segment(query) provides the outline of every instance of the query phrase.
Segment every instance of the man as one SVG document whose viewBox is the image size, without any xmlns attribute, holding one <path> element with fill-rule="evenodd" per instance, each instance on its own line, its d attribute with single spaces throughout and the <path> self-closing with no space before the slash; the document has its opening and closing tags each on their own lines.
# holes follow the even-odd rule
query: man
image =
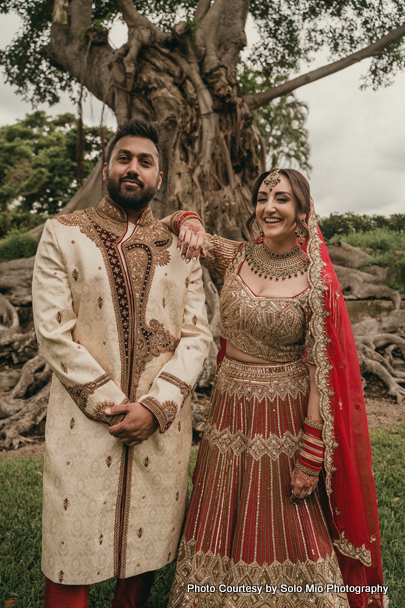
<svg viewBox="0 0 405 608">
<path fill-rule="evenodd" d="M 42 568 L 46 577 L 44 607 L 49 608 L 86 608 L 90 584 L 117 576 L 113 608 L 142 608 L 146 603 L 155 570 L 174 559 L 185 508 L 191 438 L 190 394 L 207 353 L 210 341 L 199 262 L 184 263 L 176 246 L 177 240 L 161 222 L 153 218 L 149 203 L 161 185 L 157 129 L 145 121 L 131 120 L 121 125 L 110 144 L 104 175 L 108 195 L 96 207 L 47 221 L 38 250 L 33 281 L 34 315 L 38 339 L 43 355 L 54 372 L 47 419 L 44 477 L 43 536 Z"/>
</svg>

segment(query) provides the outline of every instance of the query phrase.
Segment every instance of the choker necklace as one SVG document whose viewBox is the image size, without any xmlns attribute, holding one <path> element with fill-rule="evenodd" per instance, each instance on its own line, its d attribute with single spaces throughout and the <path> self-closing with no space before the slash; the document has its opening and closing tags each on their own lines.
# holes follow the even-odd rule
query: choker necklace
<svg viewBox="0 0 405 608">
<path fill-rule="evenodd" d="M 306 253 L 298 246 L 286 253 L 276 253 L 270 250 L 264 243 L 258 244 L 251 243 L 246 249 L 245 259 L 251 271 L 260 276 L 278 281 L 279 279 L 283 280 L 292 278 L 293 276 L 297 277 L 299 272 L 302 276 L 307 271 L 310 261 Z"/>
</svg>

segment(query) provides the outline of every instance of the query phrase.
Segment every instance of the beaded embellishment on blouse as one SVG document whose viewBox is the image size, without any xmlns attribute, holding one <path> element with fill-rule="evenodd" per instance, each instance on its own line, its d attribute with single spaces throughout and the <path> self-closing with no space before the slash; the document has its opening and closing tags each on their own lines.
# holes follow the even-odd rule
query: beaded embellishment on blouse
<svg viewBox="0 0 405 608">
<path fill-rule="evenodd" d="M 244 256 L 242 251 L 227 272 L 220 299 L 221 317 L 221 336 L 243 352 L 252 356 L 258 357 L 268 361 L 291 362 L 302 358 L 305 349 L 308 362 L 312 363 L 312 339 L 309 329 L 309 310 L 308 301 L 309 289 L 293 297 L 256 297 L 237 273 Z"/>
</svg>

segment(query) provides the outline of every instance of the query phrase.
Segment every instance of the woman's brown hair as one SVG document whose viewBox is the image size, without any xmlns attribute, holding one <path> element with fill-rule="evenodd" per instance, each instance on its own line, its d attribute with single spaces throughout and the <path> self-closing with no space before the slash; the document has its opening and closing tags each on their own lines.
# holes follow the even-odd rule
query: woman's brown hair
<svg viewBox="0 0 405 608">
<path fill-rule="evenodd" d="M 256 210 L 258 193 L 261 185 L 264 179 L 273 172 L 276 171 L 288 178 L 291 184 L 292 190 L 297 202 L 296 221 L 298 230 L 302 229 L 306 238 L 310 237 L 306 222 L 310 212 L 310 187 L 308 181 L 299 171 L 292 169 L 280 169 L 274 168 L 269 171 L 263 172 L 257 179 L 252 189 L 252 194 L 251 199 L 254 210 L 252 214 L 246 222 L 246 229 L 251 239 L 255 238 L 252 226 L 256 218 Z M 301 219 L 301 214 L 305 214 L 305 224 Z"/>
</svg>

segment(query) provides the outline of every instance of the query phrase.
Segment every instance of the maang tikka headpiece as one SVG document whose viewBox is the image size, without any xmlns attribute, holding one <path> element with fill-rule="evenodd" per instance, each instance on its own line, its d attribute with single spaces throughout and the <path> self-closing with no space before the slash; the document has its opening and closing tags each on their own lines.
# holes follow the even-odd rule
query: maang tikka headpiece
<svg viewBox="0 0 405 608">
<path fill-rule="evenodd" d="M 271 192 L 274 186 L 275 187 L 281 180 L 280 175 L 278 171 L 279 170 L 275 170 L 267 176 L 263 181 L 268 187 L 270 191 Z"/>
</svg>

